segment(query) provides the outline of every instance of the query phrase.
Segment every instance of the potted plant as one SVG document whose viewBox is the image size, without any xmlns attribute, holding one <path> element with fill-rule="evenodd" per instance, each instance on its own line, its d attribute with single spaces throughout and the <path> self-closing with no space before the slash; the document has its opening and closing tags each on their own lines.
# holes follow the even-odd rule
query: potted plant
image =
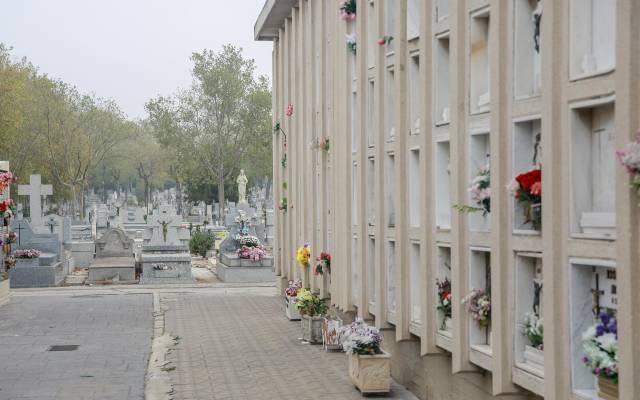
<svg viewBox="0 0 640 400">
<path fill-rule="evenodd" d="M 302 288 L 302 281 L 299 279 L 295 281 L 291 280 L 288 282 L 288 286 L 285 290 L 285 309 L 286 315 L 289 320 L 300 320 L 301 316 L 296 306 L 297 297 L 298 293 Z"/>
<path fill-rule="evenodd" d="M 617 321 L 614 316 L 604 312 L 599 315 L 595 325 L 591 326 L 583 333 L 582 340 L 584 356 L 583 361 L 586 367 L 597 377 L 598 389 L 598 395 L 601 399 L 608 400 L 618 399 L 618 349 Z"/>
<path fill-rule="evenodd" d="M 368 325 L 362 320 L 358 319 L 353 323 L 342 328 L 340 338 L 344 351 L 348 354 L 349 360 L 349 375 L 352 382 L 363 394 L 374 393 L 388 393 L 390 390 L 391 379 L 390 372 L 390 364 L 391 358 L 389 354 L 383 351 L 380 347 L 383 339 L 378 329 Z"/>
<path fill-rule="evenodd" d="M 525 345 L 524 356 L 524 360 L 526 364 L 529 364 L 533 367 L 542 370 L 544 369 L 543 336 L 543 319 L 533 312 L 526 312 L 524 320 L 524 327 L 523 334 L 528 338 L 530 345 Z"/>
<path fill-rule="evenodd" d="M 39 264 L 39 258 L 41 254 L 40 250 L 32 249 L 22 249 L 16 250 L 13 254 L 14 258 L 16 261 L 16 268 L 25 267 L 37 267 Z"/>
<path fill-rule="evenodd" d="M 452 314 L 451 293 L 451 283 L 449 279 L 445 277 L 443 281 L 438 279 L 436 281 L 438 292 L 438 302 L 437 309 L 441 314 L 442 320 L 440 329 L 451 333 L 451 318 Z"/>
<path fill-rule="evenodd" d="M 327 312 L 327 307 L 323 300 L 306 289 L 302 289 L 297 293 L 296 306 L 301 315 L 301 320 L 302 336 L 303 340 L 313 344 L 322 344 L 322 333 L 323 315 Z"/>
</svg>

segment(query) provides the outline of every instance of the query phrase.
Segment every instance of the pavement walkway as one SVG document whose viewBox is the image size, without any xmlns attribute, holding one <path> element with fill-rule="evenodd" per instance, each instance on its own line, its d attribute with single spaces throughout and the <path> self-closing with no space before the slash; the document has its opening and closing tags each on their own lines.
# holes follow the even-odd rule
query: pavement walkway
<svg viewBox="0 0 640 400">
<path fill-rule="evenodd" d="M 305 344 L 300 341 L 300 322 L 286 320 L 281 299 L 276 296 L 274 288 L 249 288 L 213 292 L 161 294 L 161 304 L 165 311 L 165 332 L 179 338 L 177 347 L 169 353 L 168 359 L 176 368 L 168 373 L 174 388 L 175 400 L 317 400 L 328 399 L 337 400 L 362 399 L 361 394 L 351 383 L 348 377 L 348 363 L 345 353 L 324 352 L 322 346 Z M 417 399 L 411 393 L 394 383 L 391 395 L 375 398 L 406 399 Z"/>
</svg>

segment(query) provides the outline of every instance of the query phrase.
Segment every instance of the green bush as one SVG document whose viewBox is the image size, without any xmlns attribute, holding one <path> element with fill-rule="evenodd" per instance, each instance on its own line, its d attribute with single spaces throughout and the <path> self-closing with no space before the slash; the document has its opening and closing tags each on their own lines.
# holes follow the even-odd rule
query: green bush
<svg viewBox="0 0 640 400">
<path fill-rule="evenodd" d="M 191 253 L 206 257 L 208 251 L 212 249 L 214 242 L 214 237 L 208 232 L 204 232 L 196 231 L 193 235 L 189 243 L 189 248 Z"/>
</svg>

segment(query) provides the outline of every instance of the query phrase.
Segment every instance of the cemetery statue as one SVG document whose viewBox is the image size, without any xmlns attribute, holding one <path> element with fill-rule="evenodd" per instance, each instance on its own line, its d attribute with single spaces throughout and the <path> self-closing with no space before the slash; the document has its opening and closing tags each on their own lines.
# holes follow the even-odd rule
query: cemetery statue
<svg viewBox="0 0 640 400">
<path fill-rule="evenodd" d="M 245 174 L 243 169 L 240 169 L 240 174 L 237 179 L 238 189 L 238 203 L 247 203 L 246 192 L 246 188 L 248 181 L 248 179 Z"/>
<path fill-rule="evenodd" d="M 542 13 L 543 13 L 542 8 L 542 1 L 538 0 L 537 5 L 535 9 L 532 14 L 532 19 L 534 26 L 534 34 L 533 38 L 534 42 L 534 48 L 537 53 L 540 53 L 540 32 Z"/>
<path fill-rule="evenodd" d="M 167 240 L 168 228 L 169 224 L 173 221 L 159 221 L 159 222 L 162 226 L 163 239 L 165 243 Z"/>
</svg>

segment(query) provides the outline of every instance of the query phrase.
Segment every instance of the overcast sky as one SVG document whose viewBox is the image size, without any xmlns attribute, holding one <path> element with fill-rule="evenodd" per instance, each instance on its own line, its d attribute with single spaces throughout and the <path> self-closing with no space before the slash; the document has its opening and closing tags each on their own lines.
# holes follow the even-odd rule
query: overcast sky
<svg viewBox="0 0 640 400">
<path fill-rule="evenodd" d="M 147 100 L 160 94 L 166 95 L 190 84 L 190 53 L 206 48 L 218 51 L 223 44 L 229 43 L 242 47 L 245 57 L 255 58 L 258 73 L 271 77 L 271 42 L 253 42 L 253 26 L 265 0 L 0 0 L 0 41 L 14 47 L 13 54 L 17 57 L 26 56 L 46 74 L 74 85 L 84 92 L 92 92 L 101 97 L 113 98 L 131 118 L 145 118 L 144 104 Z"/>
</svg>

